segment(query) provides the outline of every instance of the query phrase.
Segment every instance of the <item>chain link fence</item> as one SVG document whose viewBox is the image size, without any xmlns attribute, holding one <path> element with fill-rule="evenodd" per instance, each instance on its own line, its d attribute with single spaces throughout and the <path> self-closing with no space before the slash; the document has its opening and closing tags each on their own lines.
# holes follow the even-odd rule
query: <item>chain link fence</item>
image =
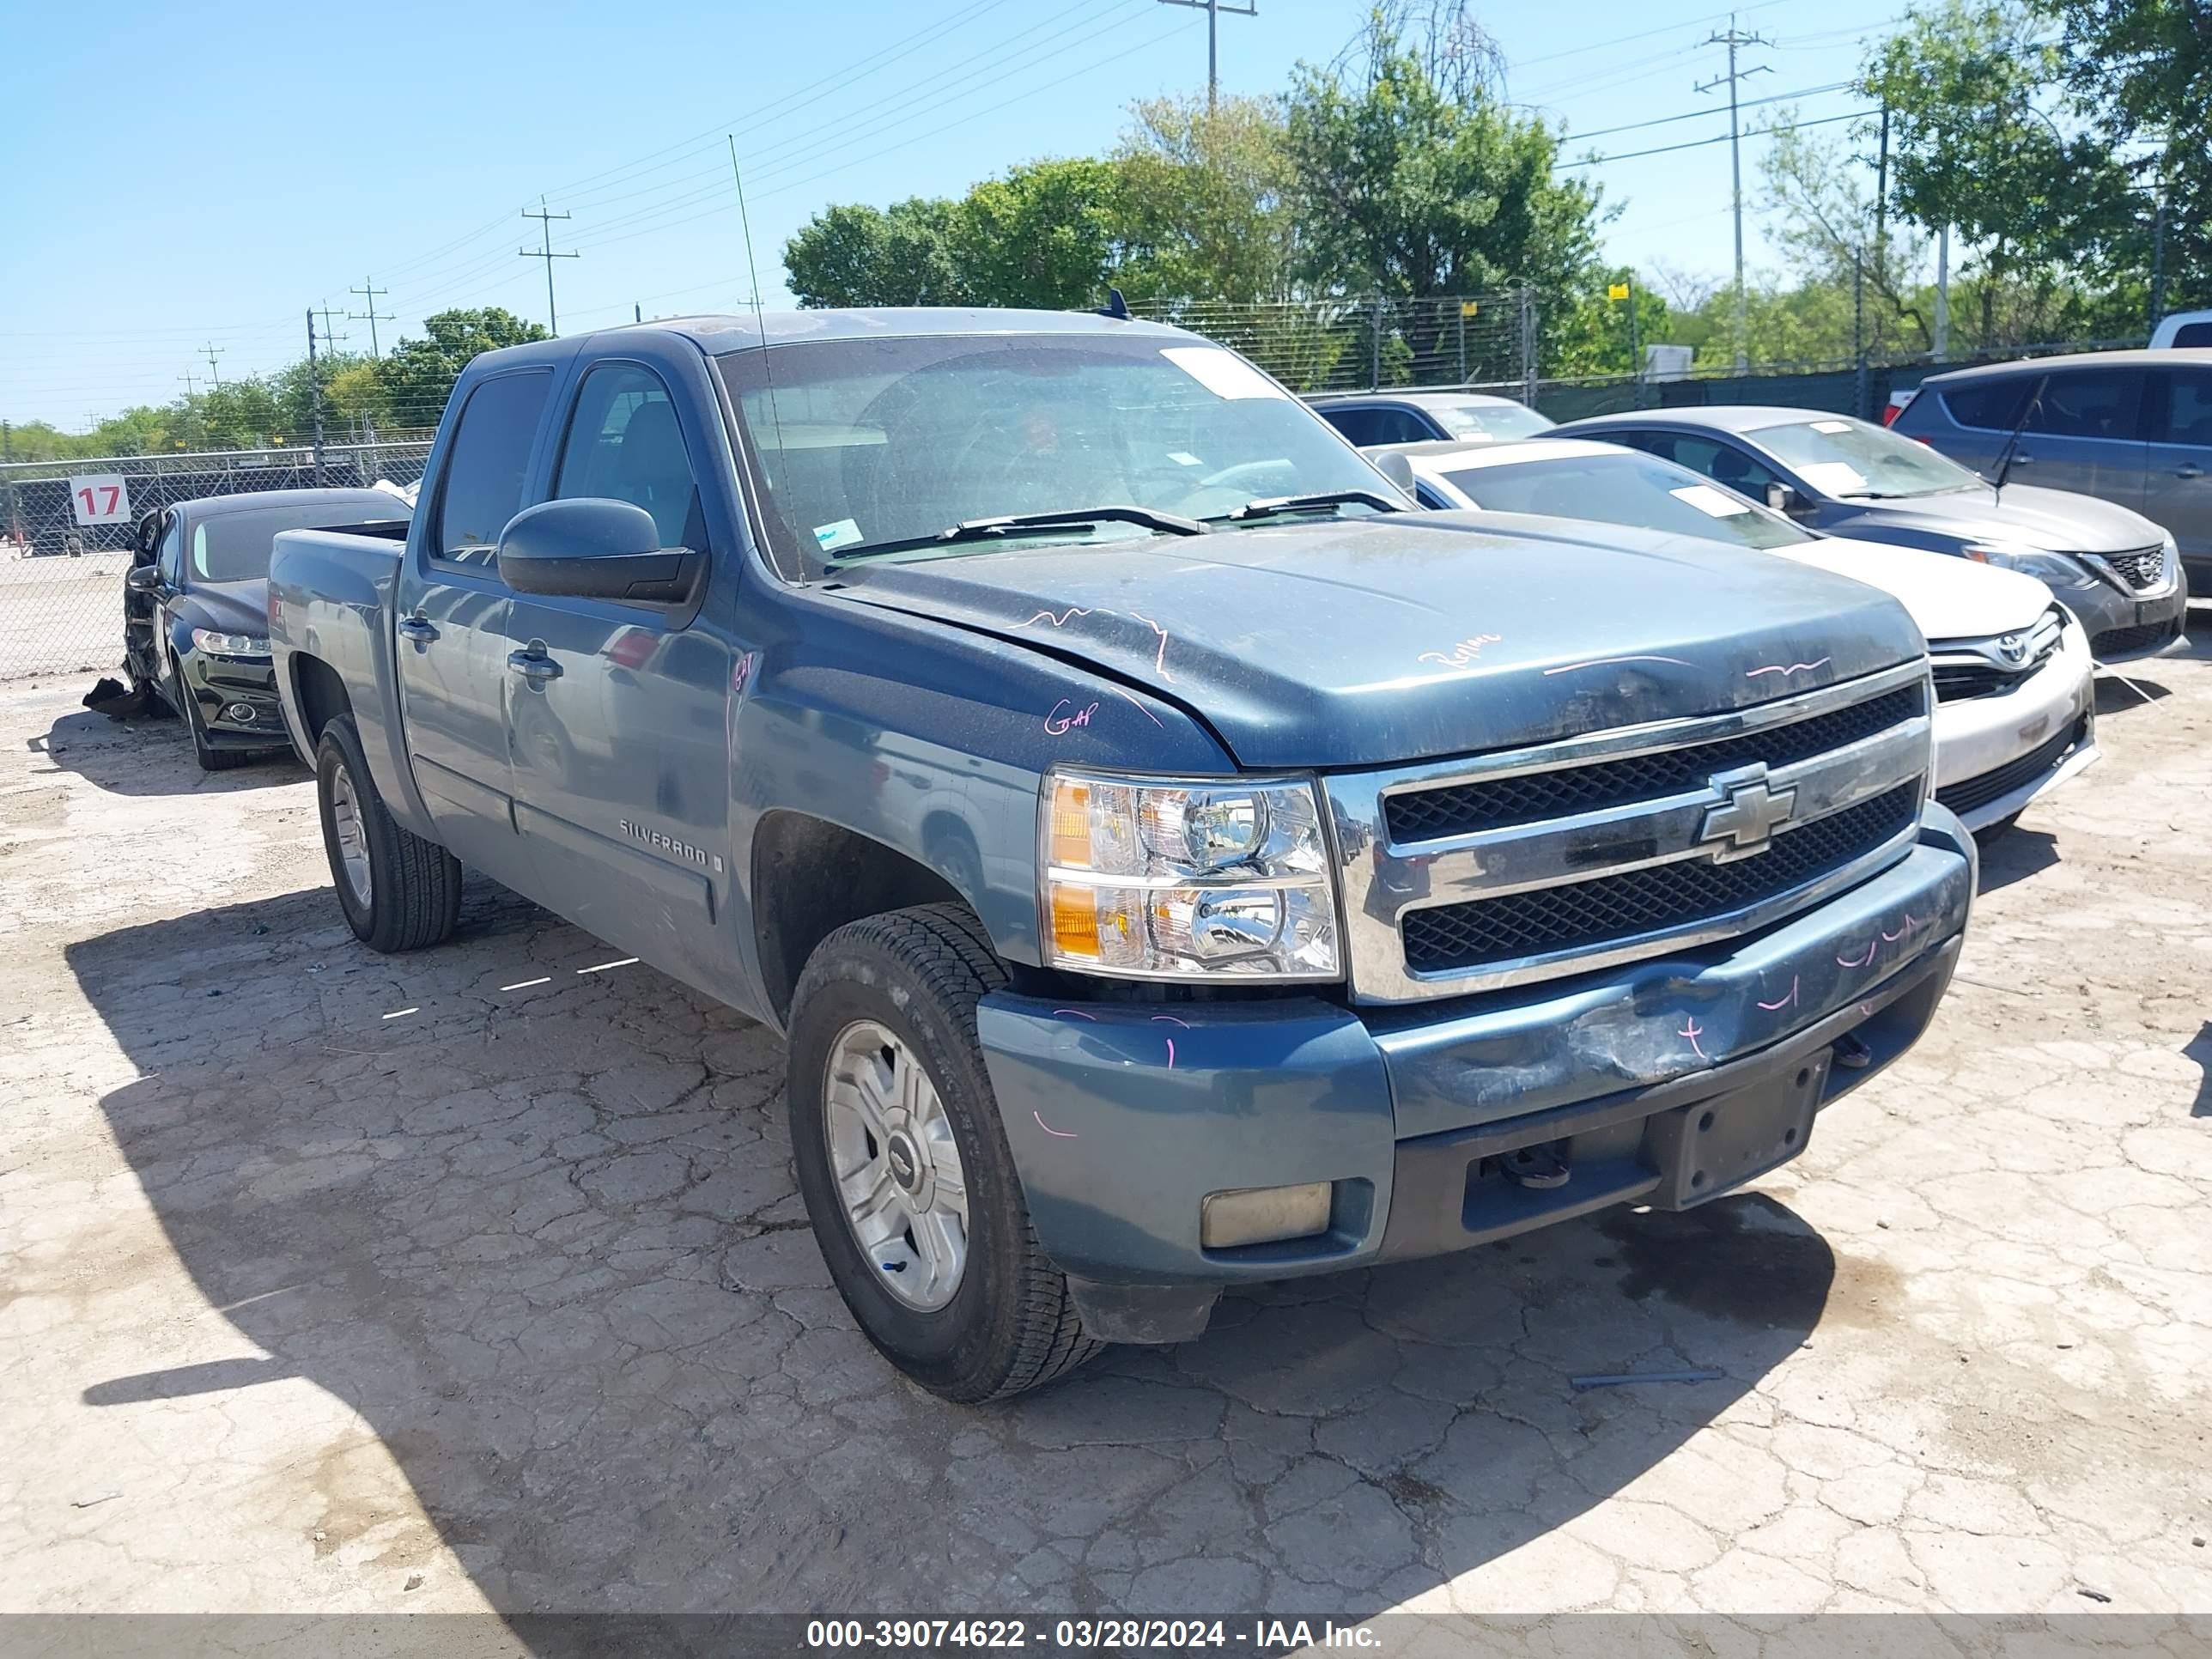
<svg viewBox="0 0 2212 1659">
<path fill-rule="evenodd" d="M 427 441 L 327 446 L 319 470 L 313 451 L 280 447 L 265 450 L 114 457 L 0 465 L 0 679 L 73 672 L 112 672 L 121 661 L 123 640 L 122 581 L 139 520 L 160 507 L 204 497 L 313 487 L 367 487 L 382 480 L 400 486 L 420 480 L 430 449 Z"/>
<path fill-rule="evenodd" d="M 1514 289 L 1491 295 L 1393 300 L 1380 295 L 1308 301 L 1247 302 L 1157 300 L 1132 307 L 1138 316 L 1183 327 L 1238 351 L 1295 392 L 1310 393 L 1398 386 L 1484 387 L 1533 397 L 1537 377 L 1536 299 L 1530 289 Z"/>
</svg>

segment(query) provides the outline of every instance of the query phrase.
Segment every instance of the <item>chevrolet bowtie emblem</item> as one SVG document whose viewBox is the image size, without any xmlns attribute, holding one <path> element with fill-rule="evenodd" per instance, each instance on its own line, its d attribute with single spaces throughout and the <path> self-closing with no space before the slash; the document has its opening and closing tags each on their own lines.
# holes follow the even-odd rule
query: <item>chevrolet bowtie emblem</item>
<svg viewBox="0 0 2212 1659">
<path fill-rule="evenodd" d="M 1714 861 L 1725 862 L 1753 855 L 1767 849 L 1776 829 L 1788 822 L 1795 810 L 1795 788 L 1771 789 L 1765 765 L 1760 763 L 1712 777 L 1711 785 L 1725 797 L 1722 804 L 1708 809 L 1698 833 L 1699 844 L 1720 842 Z"/>
</svg>

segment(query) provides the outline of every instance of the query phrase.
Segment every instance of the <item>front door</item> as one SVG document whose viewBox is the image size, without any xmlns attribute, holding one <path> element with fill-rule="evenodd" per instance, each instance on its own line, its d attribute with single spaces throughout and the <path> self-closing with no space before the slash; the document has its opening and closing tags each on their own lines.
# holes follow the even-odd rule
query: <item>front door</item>
<svg viewBox="0 0 2212 1659">
<path fill-rule="evenodd" d="M 125 667 L 135 684 L 158 683 L 167 672 L 160 596 L 125 588 Z M 166 572 L 165 581 L 173 586 L 182 567 L 182 529 L 180 515 L 173 507 L 151 514 L 141 523 L 134 566 L 151 563 Z"/>
<path fill-rule="evenodd" d="M 730 953 L 715 932 L 733 890 L 728 830 L 729 756 L 725 723 L 732 659 L 726 641 L 692 616 L 654 606 L 516 593 L 507 619 L 507 692 L 516 816 L 538 893 L 584 927 L 699 984 L 726 981 Z M 678 410 L 660 376 L 641 363 L 608 362 L 594 366 L 580 382 L 554 475 L 550 496 L 617 499 L 641 507 L 654 518 L 662 546 L 708 550 L 698 487 Z"/>
<path fill-rule="evenodd" d="M 2173 535 L 2183 559 L 2196 568 L 2191 587 L 2202 588 L 2212 571 L 2212 368 L 2179 368 L 2154 372 L 2151 441 L 2148 444 L 2142 513 Z"/>
<path fill-rule="evenodd" d="M 414 776 L 443 844 L 459 859 L 511 884 L 518 854 L 512 811 L 512 772 L 505 708 L 509 593 L 496 572 L 495 549 L 500 532 L 520 507 L 552 382 L 550 370 L 527 370 L 485 380 L 468 395 L 435 485 L 427 494 L 402 568 L 395 649 L 404 729 Z"/>
</svg>

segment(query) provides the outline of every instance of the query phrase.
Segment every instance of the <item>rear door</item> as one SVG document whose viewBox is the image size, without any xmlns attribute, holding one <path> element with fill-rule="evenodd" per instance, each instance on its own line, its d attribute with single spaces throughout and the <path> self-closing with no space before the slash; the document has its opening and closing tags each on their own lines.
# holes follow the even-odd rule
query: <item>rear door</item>
<svg viewBox="0 0 2212 1659">
<path fill-rule="evenodd" d="M 415 777 L 443 843 L 459 858 L 510 883 L 517 851 L 512 810 L 513 781 L 506 714 L 508 592 L 498 575 L 495 552 L 500 532 L 523 504 L 553 382 L 550 368 L 524 368 L 483 380 L 470 391 L 402 565 L 396 654 L 405 736 Z"/>
<path fill-rule="evenodd" d="M 507 615 L 507 699 L 518 820 L 538 888 L 577 923 L 670 968 L 714 981 L 727 974 L 726 951 L 715 948 L 714 919 L 729 903 L 729 753 L 725 722 L 732 657 L 726 640 L 691 613 L 604 600 L 517 593 Z M 653 515 L 663 547 L 710 548 L 692 451 L 704 441 L 705 410 L 681 408 L 660 372 L 641 361 L 597 362 L 575 385 L 553 470 L 550 496 L 629 501 Z"/>
<path fill-rule="evenodd" d="M 2151 371 L 2151 419 L 2142 512 L 2173 535 L 2184 559 L 2195 567 L 2191 587 L 2201 587 L 2212 572 L 2212 366 L 2160 368 Z"/>
</svg>

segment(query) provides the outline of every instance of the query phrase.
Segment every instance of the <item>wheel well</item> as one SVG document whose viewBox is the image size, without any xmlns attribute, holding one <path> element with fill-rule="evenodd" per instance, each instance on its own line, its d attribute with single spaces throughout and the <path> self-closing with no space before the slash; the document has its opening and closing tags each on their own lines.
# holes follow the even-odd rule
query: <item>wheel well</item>
<svg viewBox="0 0 2212 1659">
<path fill-rule="evenodd" d="M 863 917 L 915 905 L 966 901 L 943 877 L 902 853 L 850 830 L 796 812 L 778 811 L 763 817 L 755 836 L 753 865 L 754 922 L 764 989 L 779 1020 L 786 1018 L 799 973 L 814 949 L 836 929 Z"/>
<path fill-rule="evenodd" d="M 319 659 L 296 653 L 291 658 L 296 701 L 311 747 L 317 740 L 331 719 L 349 712 L 349 701 L 343 682 L 335 670 Z"/>
</svg>

